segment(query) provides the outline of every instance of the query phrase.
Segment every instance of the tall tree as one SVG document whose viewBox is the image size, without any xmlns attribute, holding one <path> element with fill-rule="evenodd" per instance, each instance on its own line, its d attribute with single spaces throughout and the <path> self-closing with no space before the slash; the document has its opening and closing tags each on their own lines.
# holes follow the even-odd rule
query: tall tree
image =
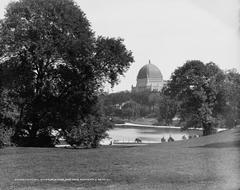
<svg viewBox="0 0 240 190">
<path fill-rule="evenodd" d="M 1 20 L 0 27 L 0 58 L 2 70 L 0 76 L 7 89 L 11 92 L 11 96 L 15 97 L 16 103 L 20 111 L 20 115 L 16 130 L 16 136 L 27 136 L 32 139 L 42 132 L 49 134 L 52 128 L 58 129 L 60 128 L 65 129 L 67 125 L 80 118 L 83 119 L 88 115 L 93 113 L 92 108 L 96 103 L 97 95 L 105 82 L 109 82 L 113 85 L 118 82 L 118 77 L 125 72 L 133 61 L 132 53 L 126 49 L 121 39 L 102 37 L 95 37 L 95 36 L 85 15 L 75 3 L 71 0 L 21 0 L 9 4 L 6 10 L 5 18 Z"/>
<path fill-rule="evenodd" d="M 224 89 L 223 93 L 226 99 L 226 103 L 224 105 L 223 114 L 226 126 L 230 127 L 230 128 L 240 124 L 240 74 L 235 70 L 230 70 L 226 72 L 226 74 L 225 81 L 223 90 Z"/>
<path fill-rule="evenodd" d="M 129 120 L 132 116 L 132 118 L 137 118 L 139 116 L 140 112 L 140 104 L 139 104 L 136 102 L 132 100 L 128 100 L 130 101 L 125 102 L 123 106 L 122 107 L 122 112 L 123 116 L 127 117 Z"/>
<path fill-rule="evenodd" d="M 158 120 L 161 124 L 166 125 L 170 125 L 177 112 L 177 102 L 173 99 L 170 98 L 170 97 L 163 94 L 161 94 L 160 99 L 158 103 L 159 107 Z"/>
<path fill-rule="evenodd" d="M 178 101 L 179 107 L 179 114 L 181 119 L 185 124 L 185 128 L 192 127 L 198 127 L 203 128 L 203 135 L 207 135 L 212 133 L 213 127 L 217 125 L 216 118 L 216 108 L 218 104 L 219 100 L 221 96 L 221 85 L 224 80 L 224 75 L 222 71 L 213 63 L 204 64 L 200 61 L 194 60 L 186 63 L 181 67 L 175 70 L 171 77 L 171 80 L 168 85 L 168 89 L 166 91 L 170 96 Z"/>
</svg>

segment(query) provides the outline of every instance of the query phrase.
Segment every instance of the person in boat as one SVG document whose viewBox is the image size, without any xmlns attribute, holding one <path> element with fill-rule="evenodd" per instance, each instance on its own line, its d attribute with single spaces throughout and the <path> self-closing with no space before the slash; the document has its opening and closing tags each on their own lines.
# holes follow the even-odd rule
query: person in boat
<svg viewBox="0 0 240 190">
<path fill-rule="evenodd" d="M 135 141 L 137 143 L 142 143 L 142 140 L 140 138 L 136 138 Z"/>
<path fill-rule="evenodd" d="M 182 140 L 187 140 L 187 138 L 184 134 L 182 137 Z"/>
<path fill-rule="evenodd" d="M 166 142 L 166 140 L 163 136 L 161 139 L 162 144 L 164 142 Z"/>
<path fill-rule="evenodd" d="M 198 137 L 195 133 L 193 136 L 193 138 L 197 138 Z"/>
<path fill-rule="evenodd" d="M 111 145 L 109 146 L 113 145 L 113 141 L 111 140 L 109 145 Z"/>
<path fill-rule="evenodd" d="M 168 140 L 168 142 L 173 142 L 175 140 L 170 136 Z"/>
</svg>

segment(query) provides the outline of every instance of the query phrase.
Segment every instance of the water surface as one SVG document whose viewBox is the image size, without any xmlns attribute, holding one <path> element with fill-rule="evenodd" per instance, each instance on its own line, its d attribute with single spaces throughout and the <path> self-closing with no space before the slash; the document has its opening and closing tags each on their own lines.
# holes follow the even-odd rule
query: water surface
<svg viewBox="0 0 240 190">
<path fill-rule="evenodd" d="M 202 134 L 202 131 L 196 130 L 189 130 L 183 131 L 181 130 L 182 129 L 158 127 L 160 128 L 155 127 L 151 127 L 133 126 L 118 126 L 108 131 L 109 136 L 111 141 L 129 142 L 133 142 L 136 138 L 140 138 L 141 139 L 143 143 L 160 143 L 163 136 L 166 140 L 170 137 L 171 137 L 175 140 L 182 140 L 184 136 L 188 138 L 190 137 L 188 136 L 198 135 L 198 136 Z"/>
</svg>

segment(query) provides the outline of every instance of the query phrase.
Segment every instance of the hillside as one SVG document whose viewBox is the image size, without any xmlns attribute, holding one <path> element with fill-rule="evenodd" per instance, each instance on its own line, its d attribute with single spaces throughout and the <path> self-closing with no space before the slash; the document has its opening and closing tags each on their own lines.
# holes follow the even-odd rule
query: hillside
<svg viewBox="0 0 240 190">
<path fill-rule="evenodd" d="M 207 136 L 203 136 L 200 138 L 195 139 L 191 139 L 186 142 L 180 141 L 177 142 L 177 145 L 175 142 L 175 146 L 187 146 L 196 147 L 215 148 L 237 148 L 237 146 L 240 150 L 240 128 L 236 128 L 232 129 L 220 132 L 216 134 Z"/>
</svg>

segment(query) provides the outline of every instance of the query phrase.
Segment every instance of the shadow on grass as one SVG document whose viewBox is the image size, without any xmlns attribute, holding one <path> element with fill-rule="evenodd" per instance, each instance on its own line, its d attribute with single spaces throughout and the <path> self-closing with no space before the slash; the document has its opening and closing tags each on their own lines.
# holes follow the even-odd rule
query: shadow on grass
<svg viewBox="0 0 240 190">
<path fill-rule="evenodd" d="M 192 148 L 240 148 L 240 140 L 238 140 L 236 141 L 223 142 L 215 143 L 208 144 L 201 146 L 189 147 Z"/>
<path fill-rule="evenodd" d="M 132 148 L 139 147 L 141 146 L 130 145 L 132 146 L 127 146 L 121 145 L 123 146 L 120 145 L 116 145 L 118 146 L 112 146 L 112 148 Z"/>
<path fill-rule="evenodd" d="M 235 133 L 240 134 L 240 128 L 238 129 L 237 129 Z M 240 190 L 240 189 L 239 188 L 239 190 Z"/>
<path fill-rule="evenodd" d="M 106 145 L 96 148 L 84 148 L 80 147 L 76 148 L 70 147 L 58 147 L 57 149 L 71 150 L 75 150 L 77 151 L 81 150 L 82 151 L 87 150 L 85 151 L 89 150 L 87 151 L 92 150 L 98 150 L 108 148 L 108 149 L 111 148 L 134 148 L 139 147 L 141 146 L 133 145 L 126 145 L 128 146 L 124 145 L 117 145 L 113 146 Z"/>
</svg>

